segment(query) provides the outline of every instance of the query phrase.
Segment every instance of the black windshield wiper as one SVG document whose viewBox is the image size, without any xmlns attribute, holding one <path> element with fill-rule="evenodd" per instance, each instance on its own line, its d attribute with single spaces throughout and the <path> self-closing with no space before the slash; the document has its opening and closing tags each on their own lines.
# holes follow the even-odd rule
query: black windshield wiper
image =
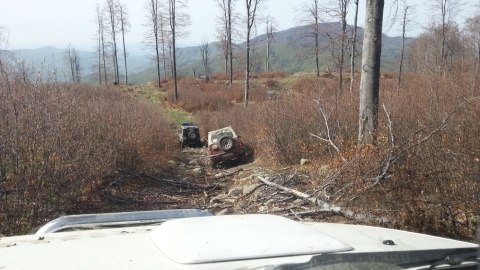
<svg viewBox="0 0 480 270">
<path fill-rule="evenodd" d="M 475 268 L 480 265 L 480 257 L 479 259 L 480 254 L 477 252 L 471 252 L 469 253 L 458 254 L 450 255 L 446 256 L 445 258 L 434 263 L 430 265 L 431 266 L 427 269 L 435 269 L 439 266 L 447 265 L 449 266 L 453 266 L 456 268 L 466 262 L 465 267 L 475 267 Z M 444 269 L 448 269 L 448 266 L 447 268 L 443 267 L 441 268 Z"/>
<path fill-rule="evenodd" d="M 417 269 L 435 269 L 440 266 L 466 267 L 462 269 L 477 269 L 476 266 L 480 265 L 479 260 L 479 252 L 478 248 L 462 248 L 458 249 L 421 250 L 409 251 L 376 252 L 366 253 L 335 253 L 318 255 L 311 258 L 310 262 L 295 264 L 285 264 L 276 266 L 274 270 L 292 270 L 315 269 L 321 269 L 330 265 L 335 265 L 350 269 L 408 269 L 412 268 Z"/>
</svg>

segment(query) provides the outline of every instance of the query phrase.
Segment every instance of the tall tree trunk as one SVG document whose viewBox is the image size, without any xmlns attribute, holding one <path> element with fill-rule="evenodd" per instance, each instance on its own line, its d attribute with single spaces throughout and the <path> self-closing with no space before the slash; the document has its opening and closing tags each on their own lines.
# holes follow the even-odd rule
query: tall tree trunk
<svg viewBox="0 0 480 270">
<path fill-rule="evenodd" d="M 402 26 L 402 43 L 400 61 L 399 66 L 398 83 L 398 87 L 400 87 L 402 78 L 402 74 L 404 57 L 405 48 L 406 30 L 407 16 L 408 8 L 410 7 L 406 6 L 405 5 L 404 10 Z"/>
<path fill-rule="evenodd" d="M 102 73 L 101 75 L 102 69 L 102 44 L 103 46 L 102 42 L 103 36 L 102 38 L 103 32 L 103 19 L 101 13 L 100 4 L 97 4 L 97 9 L 96 7 L 97 14 L 96 21 L 97 19 L 98 29 L 97 45 L 98 61 L 98 77 L 99 85 L 103 84 L 102 83 Z"/>
<path fill-rule="evenodd" d="M 108 14 L 110 18 L 111 33 L 112 37 L 113 55 L 114 73 L 115 77 L 114 81 L 114 85 L 119 83 L 119 71 L 117 47 L 116 36 L 117 29 L 116 28 L 116 14 L 117 16 L 115 3 L 111 0 L 107 0 L 108 10 Z"/>
<path fill-rule="evenodd" d="M 248 105 L 249 97 L 250 70 L 250 39 L 251 31 L 255 23 L 255 18 L 257 9 L 259 4 L 262 0 L 245 0 L 246 4 L 247 18 L 247 26 L 246 49 L 246 56 L 245 79 L 245 86 L 244 105 L 245 109 Z"/>
<path fill-rule="evenodd" d="M 355 60 L 356 54 L 357 36 L 358 12 L 359 0 L 354 0 L 355 8 L 354 25 L 352 37 L 352 44 L 350 60 L 350 92 L 354 91 L 353 90 L 354 81 L 355 75 Z"/>
<path fill-rule="evenodd" d="M 447 59 L 445 51 L 446 43 L 446 32 L 447 24 L 446 20 L 447 12 L 447 4 L 450 0 L 441 0 L 441 13 L 442 19 L 441 17 L 442 22 L 441 27 L 442 31 L 441 38 L 441 50 L 440 54 L 441 60 L 441 72 L 444 72 L 445 70 Z"/>
<path fill-rule="evenodd" d="M 160 33 L 161 37 L 162 53 L 163 67 L 164 79 L 168 78 L 167 77 L 167 62 L 166 45 L 167 39 L 165 33 L 164 24 L 165 20 L 161 12 L 160 14 Z M 160 71 L 159 69 L 159 73 L 160 75 Z M 159 78 L 160 80 L 160 76 L 159 74 Z M 160 86 L 160 81 L 159 84 Z"/>
<path fill-rule="evenodd" d="M 104 33 L 102 29 L 102 51 L 103 65 L 103 69 L 105 85 L 109 84 L 108 83 L 108 80 L 106 64 L 106 59 L 105 46 Z"/>
<path fill-rule="evenodd" d="M 362 70 L 360 88 L 359 121 L 359 129 L 358 142 L 360 145 L 365 144 L 375 144 L 377 136 L 379 93 L 380 67 L 380 63 L 382 39 L 382 25 L 384 5 L 384 0 L 366 0 L 365 36 L 364 39 L 362 59 Z"/>
<path fill-rule="evenodd" d="M 175 19 L 176 13 L 176 1 L 174 0 L 169 0 L 170 19 L 170 23 L 172 36 L 172 69 L 174 85 L 174 101 L 178 101 L 178 90 L 177 82 L 176 61 L 176 28 L 176 17 Z"/>
<path fill-rule="evenodd" d="M 248 32 L 247 36 L 246 47 L 246 57 L 245 76 L 245 84 L 244 101 L 244 105 L 245 109 L 248 105 L 249 98 L 249 94 L 250 72 L 250 29 L 248 29 L 247 32 Z"/>
<path fill-rule="evenodd" d="M 101 67 L 101 40 L 99 36 L 97 42 L 97 43 L 98 63 L 98 80 L 100 86 L 102 84 Z"/>
<path fill-rule="evenodd" d="M 266 72 L 270 72 L 270 43 L 271 42 L 267 41 L 267 46 L 266 57 L 265 62 L 266 60 L 265 66 Z M 267 38 L 268 40 L 268 37 Z"/>
<path fill-rule="evenodd" d="M 229 63 L 230 70 L 229 79 L 229 85 L 231 86 L 233 83 L 233 57 L 232 38 L 232 0 L 228 0 L 228 27 L 227 31 L 228 41 L 227 40 L 228 45 Z"/>
<path fill-rule="evenodd" d="M 158 79 L 157 85 L 160 89 L 162 85 L 161 82 L 160 64 L 159 49 L 159 17 L 161 18 L 161 15 L 159 15 L 158 8 L 158 0 L 151 0 L 150 4 L 150 8 L 151 8 L 150 12 L 152 23 L 152 28 L 154 37 L 155 49 L 155 53 L 156 59 L 155 59 L 157 74 L 157 81 Z"/>
<path fill-rule="evenodd" d="M 123 52 L 124 59 L 125 77 L 125 84 L 128 84 L 128 76 L 127 61 L 127 57 L 125 39 L 125 20 L 124 7 L 122 6 L 120 6 L 120 11 L 121 29 L 122 36 Z"/>
<path fill-rule="evenodd" d="M 477 41 L 477 57 L 475 65 L 475 72 L 473 81 L 472 86 L 472 91 L 474 96 L 477 95 L 477 86 L 480 70 L 480 41 Z"/>
<path fill-rule="evenodd" d="M 318 0 L 315 0 L 314 3 L 314 11 L 311 12 L 315 12 L 314 17 L 314 23 L 315 23 L 314 27 L 315 49 L 315 56 L 316 72 L 316 76 L 319 77 L 320 77 L 319 66 L 319 27 L 318 8 Z"/>
<path fill-rule="evenodd" d="M 229 72 L 228 65 L 229 61 L 228 60 L 229 55 L 228 46 L 228 38 L 226 33 L 225 32 L 223 39 L 222 44 L 224 52 L 223 51 L 224 71 L 225 73 L 228 77 Z"/>
<path fill-rule="evenodd" d="M 339 0 L 340 4 L 341 14 L 340 12 L 341 18 L 341 24 L 342 29 L 341 36 L 341 46 L 340 50 L 339 69 L 338 90 L 340 94 L 343 90 L 343 71 L 345 60 L 345 47 L 347 32 L 347 20 L 346 22 L 347 11 L 349 0 Z"/>
<path fill-rule="evenodd" d="M 272 19 L 271 18 L 267 18 L 267 23 L 266 34 L 267 40 L 266 57 L 266 61 L 265 66 L 266 72 L 270 72 L 270 51 L 271 45 L 273 38 L 273 32 L 274 32 Z"/>
</svg>

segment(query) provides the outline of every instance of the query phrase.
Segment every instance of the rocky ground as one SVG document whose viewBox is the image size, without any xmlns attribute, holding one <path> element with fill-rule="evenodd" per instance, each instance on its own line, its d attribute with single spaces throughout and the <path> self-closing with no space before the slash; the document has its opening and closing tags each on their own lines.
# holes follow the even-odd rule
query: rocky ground
<svg viewBox="0 0 480 270">
<path fill-rule="evenodd" d="M 104 179 L 97 199 L 107 202 L 109 209 L 97 209 L 104 212 L 163 209 L 190 208 L 205 209 L 216 215 L 255 213 L 265 213 L 281 215 L 301 219 L 319 219 L 322 213 L 317 212 L 312 204 L 289 193 L 267 185 L 260 181 L 260 177 L 282 186 L 311 194 L 312 178 L 309 174 L 289 168 L 273 171 L 262 168 L 256 161 L 245 163 L 234 162 L 217 168 L 212 168 L 207 157 L 206 148 L 183 148 L 180 161 L 170 161 L 167 169 L 169 173 L 161 176 L 149 175 L 142 173 L 133 174 L 125 172 L 119 172 L 114 176 Z"/>
</svg>

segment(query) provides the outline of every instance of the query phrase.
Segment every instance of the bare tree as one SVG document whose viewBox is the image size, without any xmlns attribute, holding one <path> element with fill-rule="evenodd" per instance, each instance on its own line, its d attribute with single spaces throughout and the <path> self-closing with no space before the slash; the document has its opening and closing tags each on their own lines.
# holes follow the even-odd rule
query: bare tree
<svg viewBox="0 0 480 270">
<path fill-rule="evenodd" d="M 7 29 L 4 26 L 0 26 L 0 52 L 6 49 L 6 47 L 8 39 Z"/>
<path fill-rule="evenodd" d="M 147 0 L 146 5 L 146 9 L 148 12 L 148 18 L 146 26 L 149 28 L 146 34 L 147 40 L 152 40 L 154 45 L 155 55 L 155 60 L 157 72 L 158 87 L 161 87 L 160 63 L 159 44 L 159 35 L 161 34 L 159 28 L 159 21 L 161 21 L 161 17 L 159 13 L 159 5 L 158 0 Z"/>
<path fill-rule="evenodd" d="M 345 59 L 345 51 L 347 35 L 347 22 L 346 20 L 348 7 L 350 0 L 338 0 L 339 7 L 340 13 L 339 13 L 341 21 L 341 38 L 340 53 L 338 66 L 339 70 L 339 74 L 338 85 L 339 92 L 342 92 L 343 86 L 343 71 Z"/>
<path fill-rule="evenodd" d="M 116 35 L 118 31 L 118 23 L 117 19 L 118 13 L 118 7 L 117 3 L 112 0 L 106 0 L 106 12 L 108 17 L 108 21 L 110 28 L 110 33 L 112 40 L 113 61 L 114 75 L 114 84 L 118 84 L 119 82 L 119 70 L 118 59 L 117 46 Z"/>
<path fill-rule="evenodd" d="M 106 54 L 105 31 L 105 23 L 103 14 L 101 9 L 100 4 L 97 4 L 95 21 L 97 26 L 97 58 L 98 56 L 97 63 L 98 67 L 97 68 L 99 84 L 101 85 L 103 79 L 104 85 L 108 84 L 107 66 L 106 61 Z"/>
<path fill-rule="evenodd" d="M 204 37 L 201 45 L 200 48 L 202 58 L 202 62 L 204 67 L 205 79 L 207 82 L 209 79 L 209 69 L 210 71 L 209 64 L 209 58 L 210 52 L 208 40 L 206 37 Z"/>
<path fill-rule="evenodd" d="M 319 24 L 320 19 L 319 12 L 319 4 L 318 0 L 311 0 L 311 4 L 305 4 L 300 11 L 300 18 L 301 16 L 300 23 L 308 26 L 310 30 L 306 37 L 313 39 L 314 43 L 314 52 L 315 58 L 316 76 L 318 77 L 320 76 L 319 65 L 319 54 L 320 50 L 319 45 L 319 37 L 320 33 Z"/>
<path fill-rule="evenodd" d="M 350 66 L 350 92 L 354 91 L 353 90 L 353 86 L 355 75 L 355 69 L 356 49 L 357 44 L 358 16 L 359 4 L 359 0 L 353 0 L 354 4 L 355 15 L 354 16 L 354 24 L 352 33 L 351 44 Z"/>
<path fill-rule="evenodd" d="M 247 16 L 246 20 L 247 24 L 246 32 L 247 30 L 246 37 L 246 57 L 245 80 L 245 84 L 244 105 L 245 109 L 248 105 L 249 96 L 250 68 L 250 46 L 251 46 L 250 42 L 250 38 L 256 19 L 257 9 L 262 0 L 245 0 Z"/>
<path fill-rule="evenodd" d="M 120 24 L 120 30 L 122 35 L 123 53 L 124 58 L 125 78 L 125 84 L 128 84 L 128 78 L 127 59 L 127 54 L 125 40 L 125 32 L 127 32 L 130 26 L 130 24 L 128 18 L 128 13 L 127 13 L 125 4 L 121 4 L 119 0 L 118 5 Z"/>
<path fill-rule="evenodd" d="M 275 23 L 274 19 L 272 17 L 268 16 L 267 18 L 266 25 L 266 36 L 267 40 L 266 45 L 267 45 L 266 54 L 265 68 L 267 72 L 270 72 L 270 54 L 271 44 L 273 40 L 274 32 L 276 30 L 274 25 Z"/>
<path fill-rule="evenodd" d="M 334 30 L 329 33 L 328 29 L 326 32 L 327 37 L 330 39 L 331 44 L 330 49 L 332 58 L 335 64 L 339 74 L 337 84 L 338 88 L 338 92 L 341 93 L 343 88 L 343 72 L 345 64 L 347 44 L 347 19 L 348 7 L 350 3 L 350 0 L 332 0 L 329 5 L 324 8 L 322 12 L 332 19 L 340 21 L 340 34 L 338 34 L 337 25 L 333 23 Z"/>
<path fill-rule="evenodd" d="M 466 30 L 471 40 L 471 49 L 473 53 L 473 57 L 475 62 L 475 70 L 473 75 L 473 79 L 472 88 L 474 96 L 478 90 L 477 84 L 480 71 L 480 15 L 476 15 L 475 17 L 467 19 L 466 26 Z"/>
<path fill-rule="evenodd" d="M 235 0 L 216 0 L 221 10 L 222 14 L 220 19 L 222 26 L 220 29 L 220 34 L 219 34 L 222 46 L 225 62 L 225 72 L 229 73 L 229 85 L 231 85 L 233 81 L 233 56 L 232 37 L 232 33 L 233 29 L 232 28 L 234 17 L 233 11 L 234 9 Z"/>
<path fill-rule="evenodd" d="M 228 73 L 228 55 L 229 57 L 228 48 L 229 44 L 228 43 L 228 39 L 227 32 L 228 26 L 227 19 L 228 17 L 227 12 L 225 6 L 227 0 L 217 0 L 222 12 L 222 15 L 218 17 L 218 18 L 220 22 L 220 27 L 219 27 L 217 32 L 217 36 L 219 39 L 219 47 L 221 48 L 222 56 L 224 60 L 224 69 L 225 73 Z"/>
<path fill-rule="evenodd" d="M 378 122 L 379 90 L 380 68 L 380 63 L 382 40 L 382 28 L 383 20 L 384 0 L 366 0 L 365 32 L 362 57 L 362 70 L 360 86 L 359 122 L 359 129 L 358 142 L 360 145 L 365 144 L 375 144 Z"/>
<path fill-rule="evenodd" d="M 167 49 L 170 47 L 171 40 L 171 36 L 167 26 L 168 24 L 168 16 L 161 12 L 160 11 L 159 16 L 160 16 L 158 22 L 159 22 L 160 38 L 161 51 L 163 66 L 164 79 L 168 78 L 167 77 L 167 64 L 169 57 L 170 54 Z"/>
<path fill-rule="evenodd" d="M 72 82 L 76 83 L 80 83 L 81 78 L 80 75 L 80 59 L 78 53 L 78 51 L 70 44 L 64 52 L 64 56 L 67 63 L 69 63 Z"/>
<path fill-rule="evenodd" d="M 8 77 L 8 73 L 6 70 L 6 66 L 5 59 L 9 53 L 7 50 L 8 44 L 8 31 L 5 27 L 0 25 L 0 82 L 4 81 L 7 85 L 8 88 L 9 86 Z M 8 90 L 9 89 L 5 89 L 4 91 Z"/>
<path fill-rule="evenodd" d="M 405 48 L 406 32 L 408 28 L 409 23 L 411 22 L 408 18 L 409 15 L 411 15 L 412 9 L 409 5 L 407 5 L 405 1 L 404 1 L 402 21 L 402 43 L 400 59 L 399 68 L 398 80 L 398 84 L 400 87 L 402 76 L 403 64 L 405 56 Z"/>
<path fill-rule="evenodd" d="M 434 0 L 432 6 L 440 10 L 440 15 L 441 37 L 441 46 L 440 50 L 441 64 L 442 72 L 447 64 L 447 59 L 448 57 L 446 52 L 447 48 L 447 36 L 449 29 L 452 25 L 452 21 L 458 13 L 460 9 L 463 4 L 463 0 Z"/>
<path fill-rule="evenodd" d="M 174 84 L 174 101 L 178 101 L 178 87 L 177 74 L 176 51 L 176 42 L 177 38 L 185 34 L 185 33 L 181 31 L 181 28 L 188 25 L 190 23 L 188 14 L 182 12 L 182 9 L 186 8 L 186 2 L 181 0 L 168 0 L 170 33 L 171 33 L 171 41 L 172 73 Z"/>
<path fill-rule="evenodd" d="M 170 29 L 172 34 L 172 54 L 171 52 L 172 60 L 172 72 L 174 83 L 174 101 L 178 101 L 178 88 L 177 83 L 176 62 L 176 1 L 174 0 L 168 0 L 169 6 L 169 7 Z"/>
</svg>

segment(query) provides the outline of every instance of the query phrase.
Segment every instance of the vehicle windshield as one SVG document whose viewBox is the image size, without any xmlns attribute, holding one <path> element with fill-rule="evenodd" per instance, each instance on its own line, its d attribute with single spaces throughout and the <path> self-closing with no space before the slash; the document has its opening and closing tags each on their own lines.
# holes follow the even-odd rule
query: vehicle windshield
<svg viewBox="0 0 480 270">
<path fill-rule="evenodd" d="M 252 269 L 291 270 L 319 270 L 342 269 L 454 269 L 479 269 L 480 263 L 480 252 L 478 248 L 464 248 L 460 249 L 451 249 L 435 250 L 413 251 L 387 252 L 357 253 L 346 253 L 326 254 L 315 256 L 309 261 L 305 263 L 293 264 L 286 264 L 274 266 L 265 266 L 262 268 L 254 268 Z"/>
</svg>

